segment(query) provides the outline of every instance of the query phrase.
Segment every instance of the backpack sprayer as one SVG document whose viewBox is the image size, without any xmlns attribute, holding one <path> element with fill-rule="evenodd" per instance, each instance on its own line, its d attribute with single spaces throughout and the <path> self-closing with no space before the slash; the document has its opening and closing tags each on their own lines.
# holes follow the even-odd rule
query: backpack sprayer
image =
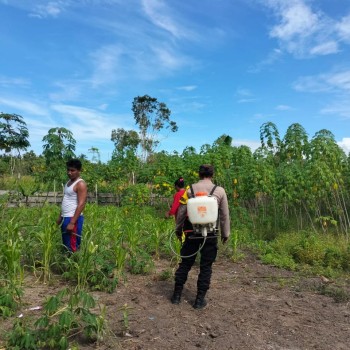
<svg viewBox="0 0 350 350">
<path fill-rule="evenodd" d="M 182 256 L 176 253 L 170 243 L 170 246 L 175 255 L 183 258 L 187 258 L 191 257 L 195 255 L 203 248 L 207 238 L 216 238 L 218 235 L 208 236 L 208 232 L 217 232 L 218 210 L 218 203 L 216 197 L 212 196 L 217 186 L 215 185 L 211 191 L 209 195 L 205 192 L 197 192 L 195 196 L 194 194 L 192 186 L 190 186 L 192 197 L 188 199 L 187 204 L 187 212 L 188 218 L 191 223 L 193 227 L 193 231 L 194 235 L 187 238 L 190 239 L 203 239 L 203 242 L 195 253 L 188 256 Z"/>
</svg>

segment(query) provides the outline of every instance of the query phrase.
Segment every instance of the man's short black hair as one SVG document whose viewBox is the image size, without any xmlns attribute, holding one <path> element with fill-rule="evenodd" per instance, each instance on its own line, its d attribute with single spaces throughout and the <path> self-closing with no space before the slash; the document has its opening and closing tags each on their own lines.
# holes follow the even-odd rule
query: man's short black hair
<svg viewBox="0 0 350 350">
<path fill-rule="evenodd" d="M 199 167 L 199 175 L 201 178 L 208 177 L 213 177 L 214 173 L 214 167 L 212 165 L 208 164 L 204 164 Z"/>
<path fill-rule="evenodd" d="M 80 171 L 82 168 L 82 164 L 80 160 L 78 159 L 70 159 L 70 160 L 66 162 L 67 169 L 68 168 L 72 168 L 76 169 Z"/>
</svg>

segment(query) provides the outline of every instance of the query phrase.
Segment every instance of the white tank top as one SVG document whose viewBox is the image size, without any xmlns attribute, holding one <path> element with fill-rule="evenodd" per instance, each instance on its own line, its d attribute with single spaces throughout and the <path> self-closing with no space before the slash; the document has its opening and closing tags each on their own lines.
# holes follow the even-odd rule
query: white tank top
<svg viewBox="0 0 350 350">
<path fill-rule="evenodd" d="M 77 194 L 74 190 L 75 185 L 79 182 L 84 180 L 80 178 L 73 183 L 69 186 L 68 185 L 68 181 L 65 185 L 64 190 L 64 196 L 63 196 L 61 212 L 62 217 L 73 217 L 76 209 L 78 205 L 78 198 Z"/>
</svg>

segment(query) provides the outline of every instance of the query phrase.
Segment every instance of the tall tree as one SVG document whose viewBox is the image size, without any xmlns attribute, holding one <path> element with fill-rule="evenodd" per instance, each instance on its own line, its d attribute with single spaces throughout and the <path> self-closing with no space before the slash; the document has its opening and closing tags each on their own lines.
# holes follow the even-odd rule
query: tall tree
<svg viewBox="0 0 350 350">
<path fill-rule="evenodd" d="M 261 147 L 255 152 L 257 156 L 268 156 L 271 158 L 275 158 L 274 162 L 279 163 L 279 155 L 281 147 L 281 141 L 279 133 L 277 127 L 274 123 L 270 122 L 265 122 L 260 128 L 260 135 Z"/>
<path fill-rule="evenodd" d="M 282 155 L 283 160 L 292 161 L 301 161 L 304 159 L 308 158 L 309 152 L 309 145 L 308 136 L 304 128 L 298 123 L 294 123 L 289 126 L 283 139 L 282 146 L 281 157 Z"/>
<path fill-rule="evenodd" d="M 132 110 L 134 114 L 135 123 L 139 127 L 140 143 L 142 151 L 142 160 L 147 160 L 148 155 L 153 153 L 159 142 L 158 136 L 161 130 L 165 128 L 175 133 L 178 129 L 176 122 L 170 120 L 171 111 L 167 107 L 165 103 L 159 101 L 155 98 L 145 95 L 143 96 L 139 96 L 134 98 L 132 106 Z"/>
<path fill-rule="evenodd" d="M 61 127 L 56 127 L 49 130 L 47 135 L 44 136 L 42 141 L 44 142 L 43 149 L 43 155 L 44 155 L 47 167 L 47 173 L 45 177 L 47 179 L 58 179 L 63 182 L 65 170 L 65 162 L 71 158 L 75 157 L 75 148 L 76 142 L 71 131 L 65 128 Z"/>
<path fill-rule="evenodd" d="M 118 128 L 117 130 L 113 129 L 111 135 L 111 141 L 115 144 L 115 149 L 112 156 L 120 156 L 124 157 L 130 152 L 136 155 L 137 148 L 140 143 L 140 139 L 138 133 L 133 130 L 126 130 L 122 128 Z"/>
<path fill-rule="evenodd" d="M 16 114 L 12 114 L 4 113 L 0 112 L 0 150 L 4 151 L 11 154 L 11 174 L 13 174 L 14 168 L 14 159 L 12 153 L 15 149 L 18 153 L 19 158 L 21 150 L 26 150 L 30 145 L 28 140 L 29 134 L 26 124 L 21 116 Z"/>
<path fill-rule="evenodd" d="M 111 136 L 111 140 L 115 146 L 112 157 L 111 165 L 116 168 L 117 173 L 126 177 L 127 181 L 131 183 L 135 183 L 135 173 L 137 168 L 139 164 L 139 160 L 137 157 L 137 148 L 140 143 L 140 139 L 138 133 L 133 130 L 127 130 L 120 128 L 116 130 L 112 130 Z"/>
</svg>

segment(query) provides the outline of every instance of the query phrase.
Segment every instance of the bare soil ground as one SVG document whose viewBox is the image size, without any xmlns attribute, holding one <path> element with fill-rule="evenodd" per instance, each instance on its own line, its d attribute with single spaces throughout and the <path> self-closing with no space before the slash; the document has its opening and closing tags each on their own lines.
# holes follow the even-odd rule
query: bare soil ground
<svg viewBox="0 0 350 350">
<path fill-rule="evenodd" d="M 188 282 L 185 287 L 181 304 L 177 306 L 171 304 L 169 300 L 173 289 L 172 277 L 166 280 L 159 278 L 171 268 L 169 261 L 161 260 L 156 263 L 156 273 L 146 276 L 128 275 L 126 282 L 120 284 L 112 294 L 93 292 L 99 303 L 106 305 L 107 311 L 108 331 L 103 342 L 99 344 L 80 344 L 78 349 L 131 349 L 153 350 L 170 349 L 252 349 L 271 350 L 350 349 L 350 302 L 337 303 L 332 296 L 321 295 L 318 291 L 335 283 L 320 277 L 309 278 L 300 276 L 292 272 L 264 265 L 250 254 L 242 260 L 235 263 L 223 257 L 219 257 L 213 268 L 212 284 L 207 296 L 208 306 L 202 310 L 196 310 L 191 307 L 195 297 L 198 265 L 191 270 Z M 19 313 L 30 312 L 37 316 L 41 312 L 24 310 L 41 304 L 47 295 L 54 294 L 64 286 L 57 282 L 52 285 L 43 285 L 39 283 L 29 283 L 32 279 L 28 276 L 24 298 L 25 304 Z M 0 329 L 10 329 L 13 320 L 0 321 Z M 349 278 L 342 282 L 345 291 L 349 292 L 350 288 Z M 123 322 L 123 308 L 127 309 L 126 318 Z"/>
</svg>

